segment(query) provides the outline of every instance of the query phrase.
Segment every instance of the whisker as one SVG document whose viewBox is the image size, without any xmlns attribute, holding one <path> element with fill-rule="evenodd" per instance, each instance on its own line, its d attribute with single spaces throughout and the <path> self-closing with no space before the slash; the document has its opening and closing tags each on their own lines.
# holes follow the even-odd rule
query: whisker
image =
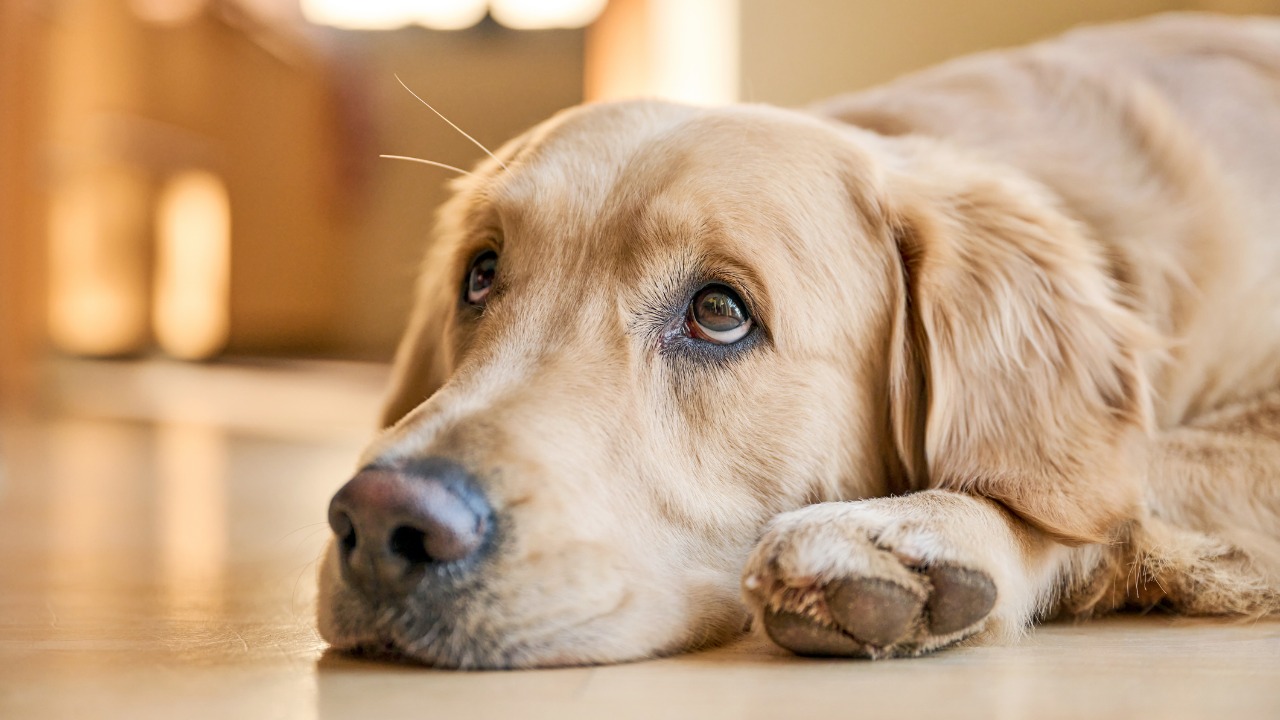
<svg viewBox="0 0 1280 720">
<path fill-rule="evenodd" d="M 434 161 L 414 157 L 388 154 L 381 154 L 379 158 L 396 159 L 420 163 L 453 171 L 465 175 L 471 175 L 472 173 L 454 166 Z"/>
<path fill-rule="evenodd" d="M 323 558 L 327 549 L 322 550 L 314 559 L 302 566 L 298 573 L 294 583 L 290 598 L 290 609 L 295 617 L 299 616 L 297 597 L 299 588 L 301 581 L 310 568 L 318 564 Z"/>
<path fill-rule="evenodd" d="M 397 80 L 411 95 L 454 129 L 478 147 L 494 160 L 506 171 L 507 166 L 499 159 L 487 148 L 477 140 L 464 131 L 424 100 L 416 93 L 405 84 L 403 80 L 396 74 L 394 76 Z"/>
<path fill-rule="evenodd" d="M 314 530 L 317 526 L 328 525 L 324 520 L 319 522 L 306 524 L 279 538 L 276 542 L 283 542 L 295 534 L 309 529 Z M 311 539 L 309 535 L 307 539 Z"/>
</svg>

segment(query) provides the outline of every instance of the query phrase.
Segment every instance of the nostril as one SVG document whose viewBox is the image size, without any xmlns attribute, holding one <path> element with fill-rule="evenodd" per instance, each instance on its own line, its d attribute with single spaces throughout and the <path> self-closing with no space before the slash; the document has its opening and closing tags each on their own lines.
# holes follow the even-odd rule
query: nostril
<svg viewBox="0 0 1280 720">
<path fill-rule="evenodd" d="M 422 530 L 404 525 L 398 527 L 392 532 L 390 540 L 390 548 L 391 552 L 412 564 L 421 564 L 430 562 L 434 559 L 428 554 L 426 547 L 426 535 Z"/>
<path fill-rule="evenodd" d="M 330 521 L 331 528 L 338 539 L 340 547 L 344 554 L 348 554 L 354 550 L 357 543 L 357 536 L 355 527 L 347 513 L 339 511 L 334 513 Z"/>
</svg>

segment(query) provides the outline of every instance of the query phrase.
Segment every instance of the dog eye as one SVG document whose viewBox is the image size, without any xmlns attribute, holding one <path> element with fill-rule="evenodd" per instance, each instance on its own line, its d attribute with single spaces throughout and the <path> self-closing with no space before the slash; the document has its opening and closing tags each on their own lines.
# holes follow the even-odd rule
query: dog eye
<svg viewBox="0 0 1280 720">
<path fill-rule="evenodd" d="M 465 290 L 467 302 L 473 305 L 483 305 L 489 293 L 496 275 L 498 256 L 496 252 L 490 250 L 481 253 L 472 261 Z"/>
<path fill-rule="evenodd" d="M 689 325 L 691 334 L 704 340 L 723 345 L 731 344 L 744 338 L 751 329 L 752 322 L 740 297 L 731 289 L 723 285 L 710 285 L 698 291 L 689 307 Z"/>
</svg>

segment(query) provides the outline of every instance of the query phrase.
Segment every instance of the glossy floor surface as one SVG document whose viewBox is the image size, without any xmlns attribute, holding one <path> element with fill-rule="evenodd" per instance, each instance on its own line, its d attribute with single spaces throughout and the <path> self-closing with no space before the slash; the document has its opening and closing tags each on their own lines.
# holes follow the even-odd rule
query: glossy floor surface
<svg viewBox="0 0 1280 720">
<path fill-rule="evenodd" d="M 528 672 L 458 673 L 361 661 L 329 654 L 313 629 L 315 560 L 326 539 L 324 512 L 329 496 L 348 474 L 365 439 L 382 377 L 378 368 L 204 368 L 91 365 L 64 366 L 59 372 L 60 409 L 42 419 L 8 420 L 0 425 L 0 718 L 573 718 L 857 717 L 1058 718 L 1280 718 L 1280 622 L 1228 623 L 1147 616 L 1039 628 L 1018 646 L 952 650 L 929 658 L 874 663 L 796 659 L 750 639 L 707 653 L 621 666 Z"/>
</svg>

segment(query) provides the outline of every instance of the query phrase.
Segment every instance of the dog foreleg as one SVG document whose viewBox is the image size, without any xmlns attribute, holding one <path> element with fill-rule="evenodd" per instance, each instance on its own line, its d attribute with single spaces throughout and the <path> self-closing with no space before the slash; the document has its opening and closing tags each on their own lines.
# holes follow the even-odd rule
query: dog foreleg
<svg viewBox="0 0 1280 720">
<path fill-rule="evenodd" d="M 757 623 L 776 643 L 801 654 L 872 657 L 915 656 L 965 640 L 1006 640 L 1016 637 L 1039 615 L 1051 609 L 1070 577 L 1089 571 L 1105 557 L 1101 546 L 1068 547 L 1052 540 L 992 500 L 949 491 L 931 490 L 902 496 L 818 504 L 777 516 L 770 524 L 746 564 L 743 576 L 744 595 Z"/>
</svg>

